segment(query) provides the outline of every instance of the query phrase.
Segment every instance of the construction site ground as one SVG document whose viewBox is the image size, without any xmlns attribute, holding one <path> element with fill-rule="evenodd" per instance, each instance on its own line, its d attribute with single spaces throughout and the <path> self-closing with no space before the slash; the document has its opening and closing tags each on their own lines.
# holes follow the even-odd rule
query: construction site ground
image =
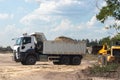
<svg viewBox="0 0 120 80">
<path fill-rule="evenodd" d="M 91 77 L 87 75 L 84 75 L 86 74 L 82 72 L 89 67 L 94 66 L 92 65 L 96 64 L 96 60 L 92 59 L 83 59 L 81 63 L 81 65 L 76 65 L 78 66 L 72 65 L 53 65 L 53 63 L 51 62 L 37 62 L 36 65 L 31 65 L 27 66 L 20 64 L 22 63 L 17 63 L 12 60 L 12 55 L 13 57 L 12 53 L 1 53 L 0 56 L 0 80 L 116 80 L 113 78 L 114 79 L 110 78 L 95 77 Z"/>
</svg>

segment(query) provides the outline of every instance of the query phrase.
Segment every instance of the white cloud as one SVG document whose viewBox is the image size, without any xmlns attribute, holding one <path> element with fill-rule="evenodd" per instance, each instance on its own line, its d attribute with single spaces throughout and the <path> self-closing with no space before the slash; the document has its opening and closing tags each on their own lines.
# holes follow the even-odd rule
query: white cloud
<svg viewBox="0 0 120 80">
<path fill-rule="evenodd" d="M 28 15 L 24 17 L 20 20 L 20 24 L 21 23 L 25 25 L 32 26 L 30 25 L 35 25 L 36 23 L 43 24 L 49 23 L 55 21 L 55 20 L 60 18 L 58 15 L 56 18 L 56 16 L 42 15 L 37 14 L 39 13 L 35 13 Z"/>
<path fill-rule="evenodd" d="M 53 1 L 49 2 L 48 4 L 48 2 L 44 3 L 44 2 L 40 4 L 40 7 L 36 9 L 31 13 L 30 13 L 22 18 L 20 21 L 22 23 L 26 25 L 31 25 L 33 22 L 33 25 L 35 20 L 36 22 L 36 20 L 40 22 L 48 22 L 53 20 L 53 16 L 52 16 L 48 14 L 52 14 L 50 13 L 54 10 L 55 6 L 55 2 Z"/>
<path fill-rule="evenodd" d="M 34 0 L 40 3 L 44 3 L 54 1 L 54 2 L 58 2 L 59 5 L 59 3 L 62 4 L 68 4 L 75 3 L 79 3 L 80 5 L 81 1 L 77 0 Z"/>
<path fill-rule="evenodd" d="M 13 14 L 1 13 L 0 14 L 0 20 L 11 19 L 15 16 Z"/>
<path fill-rule="evenodd" d="M 76 30 L 82 30 L 87 29 L 87 25 L 86 27 L 85 23 L 80 23 L 80 24 L 76 26 Z"/>
<path fill-rule="evenodd" d="M 101 0 L 96 0 L 96 7 L 99 9 L 103 8 L 102 7 L 107 5 L 106 2 L 107 1 Z"/>
<path fill-rule="evenodd" d="M 22 29 L 17 28 L 15 24 L 11 24 L 13 25 L 8 25 L 3 28 L 2 30 L 4 30 L 4 32 L 0 31 L 1 32 L 0 35 L 4 37 L 7 37 L 9 35 L 13 35 L 14 37 L 17 33 L 17 35 L 22 32 L 23 32 Z"/>
<path fill-rule="evenodd" d="M 91 20 L 87 22 L 87 26 L 88 28 L 93 27 L 95 26 L 93 25 L 97 24 L 97 21 L 96 16 L 94 16 L 90 19 Z"/>
<path fill-rule="evenodd" d="M 58 24 L 56 24 L 56 26 L 49 31 L 59 32 L 63 33 L 61 32 L 65 33 L 63 32 L 68 32 L 71 31 L 69 32 L 79 31 L 85 29 L 86 29 L 86 25 L 84 24 L 80 24 L 76 25 L 71 22 L 71 21 L 67 19 L 65 19 L 61 20 L 62 21 Z"/>
<path fill-rule="evenodd" d="M 82 22 L 76 25 L 71 21 L 68 19 L 62 19 L 59 25 L 58 23 L 57 26 L 50 30 L 53 31 L 57 32 L 60 31 L 58 32 L 64 31 L 62 32 L 67 31 L 71 31 L 80 30 L 78 31 L 83 30 L 88 30 L 86 29 L 93 30 L 91 29 L 96 30 L 97 29 L 96 26 L 98 22 L 97 21 L 95 16 L 93 16 L 90 20 L 86 22 Z M 98 27 L 98 29 L 99 29 L 99 28 Z"/>
<path fill-rule="evenodd" d="M 112 25 L 116 23 L 118 25 L 120 25 L 120 21 L 119 20 L 115 20 L 115 19 L 110 17 L 110 18 L 107 19 L 104 24 L 105 24 L 105 27 L 110 27 L 108 26 Z"/>
<path fill-rule="evenodd" d="M 46 14 L 48 14 L 53 10 L 54 6 L 54 2 L 50 2 L 49 4 L 47 3 L 42 3 L 39 8 L 35 9 L 33 12 L 23 17 L 20 21 L 22 23 L 28 25 L 30 24 L 35 20 L 43 21 L 48 22 L 51 20 L 51 17 Z M 48 5 L 47 6 L 47 4 L 48 4 Z"/>
<path fill-rule="evenodd" d="M 59 31 L 65 31 L 73 27 L 73 26 L 69 20 L 65 19 L 66 20 L 62 20 L 60 24 L 58 26 L 51 30 L 52 31 L 56 31 L 54 32 Z"/>
<path fill-rule="evenodd" d="M 100 10 L 102 7 L 107 5 L 105 1 L 103 0 L 96 0 L 96 1 L 95 5 L 96 3 L 94 12 L 98 14 L 100 11 Z"/>
<path fill-rule="evenodd" d="M 39 2 L 40 6 L 31 13 L 30 13 L 22 18 L 20 21 L 21 23 L 29 25 L 27 24 L 30 24 L 36 20 L 49 22 L 50 21 L 55 20 L 57 17 L 53 17 L 53 14 L 55 16 L 55 14 L 60 14 L 58 15 L 63 17 L 62 14 L 65 14 L 63 13 L 68 14 L 69 14 L 71 11 L 73 15 L 73 13 L 77 13 L 81 10 L 76 10 L 77 9 L 79 9 L 81 7 L 82 3 L 81 1 L 77 0 L 37 0 L 35 1 Z M 73 7 L 77 7 L 75 6 L 79 7 L 78 6 L 80 7 L 75 9 L 75 11 L 72 12 L 72 10 L 69 10 L 71 6 L 71 9 Z M 30 0 L 26 0 L 28 1 Z M 66 11 L 67 10 L 69 11 Z"/>
<path fill-rule="evenodd" d="M 91 29 L 96 28 L 96 26 L 98 23 L 97 18 L 96 20 L 96 16 L 93 16 L 91 19 L 85 22 L 81 22 L 77 27 L 79 29 L 88 29 L 86 28 Z"/>
<path fill-rule="evenodd" d="M 116 24 L 120 25 L 120 20 L 119 20 L 115 22 L 118 23 Z"/>
<path fill-rule="evenodd" d="M 16 24 L 11 24 L 6 26 L 0 30 L 0 35 L 2 38 L 0 40 L 1 44 L 0 42 L 0 45 L 9 46 L 7 45 L 13 46 L 14 44 L 14 42 L 12 42 L 12 38 L 15 38 L 21 36 L 22 34 L 28 32 L 26 33 L 31 33 L 32 32 L 30 27 L 26 27 L 22 28 L 22 29 L 17 27 Z"/>
</svg>

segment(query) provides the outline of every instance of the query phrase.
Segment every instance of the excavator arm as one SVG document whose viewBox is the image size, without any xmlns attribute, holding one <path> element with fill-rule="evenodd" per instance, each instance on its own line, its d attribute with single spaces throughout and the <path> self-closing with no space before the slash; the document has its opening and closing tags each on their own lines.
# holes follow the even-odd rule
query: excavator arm
<svg viewBox="0 0 120 80">
<path fill-rule="evenodd" d="M 102 65 L 106 65 L 107 63 L 107 59 L 106 55 L 108 54 L 108 49 L 106 44 L 104 44 L 102 48 L 102 49 L 99 50 L 98 53 L 99 54 L 98 59 L 98 64 Z"/>
<path fill-rule="evenodd" d="M 103 45 L 102 50 L 101 48 L 98 52 L 98 54 L 102 55 L 106 55 L 108 51 L 107 49 L 107 45 Z"/>
</svg>

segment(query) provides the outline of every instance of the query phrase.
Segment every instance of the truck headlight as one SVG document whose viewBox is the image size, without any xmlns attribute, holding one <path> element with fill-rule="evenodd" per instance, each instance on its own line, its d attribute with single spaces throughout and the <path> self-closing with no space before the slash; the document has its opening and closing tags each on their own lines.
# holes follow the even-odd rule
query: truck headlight
<svg viewBox="0 0 120 80">
<path fill-rule="evenodd" d="M 18 54 L 20 51 L 20 47 L 18 47 L 17 50 Z"/>
</svg>

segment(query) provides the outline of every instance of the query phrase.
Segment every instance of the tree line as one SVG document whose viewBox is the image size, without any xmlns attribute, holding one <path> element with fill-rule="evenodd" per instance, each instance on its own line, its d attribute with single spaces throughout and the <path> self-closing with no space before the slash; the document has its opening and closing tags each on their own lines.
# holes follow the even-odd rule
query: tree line
<svg viewBox="0 0 120 80">
<path fill-rule="evenodd" d="M 0 49 L 1 54 L 3 52 L 12 52 L 13 51 L 11 47 L 10 46 L 4 47 L 1 46 Z"/>
<path fill-rule="evenodd" d="M 96 46 L 101 46 L 105 44 L 106 44 L 110 47 L 116 43 L 116 42 L 120 42 L 120 34 L 115 35 L 114 37 L 108 36 L 98 40 L 96 39 L 94 40 L 84 39 L 81 41 L 86 41 L 86 43 L 87 47 Z"/>
</svg>

